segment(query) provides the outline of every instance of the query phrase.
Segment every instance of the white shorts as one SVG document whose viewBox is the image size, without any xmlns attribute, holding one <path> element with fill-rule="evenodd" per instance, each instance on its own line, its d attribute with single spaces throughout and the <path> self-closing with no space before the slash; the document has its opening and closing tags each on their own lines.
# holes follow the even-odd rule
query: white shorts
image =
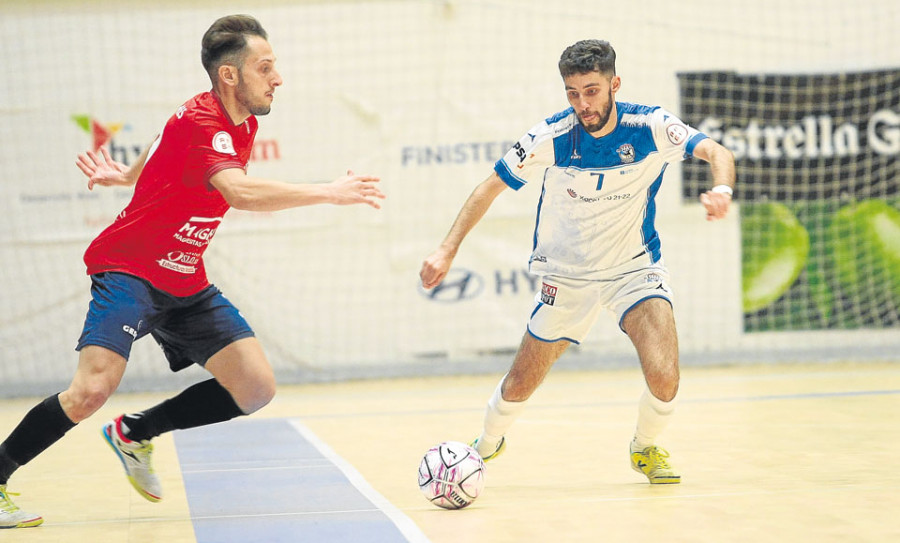
<svg viewBox="0 0 900 543">
<path fill-rule="evenodd" d="M 535 295 L 535 305 L 528 323 L 528 332 L 537 339 L 548 342 L 567 340 L 577 344 L 583 340 L 604 308 L 616 314 L 620 329 L 625 315 L 640 302 L 652 298 L 662 298 L 672 304 L 673 294 L 668 284 L 669 274 L 661 260 L 649 266 L 643 265 L 619 274 L 608 280 L 583 280 L 550 275 L 541 277 L 541 290 Z"/>
</svg>

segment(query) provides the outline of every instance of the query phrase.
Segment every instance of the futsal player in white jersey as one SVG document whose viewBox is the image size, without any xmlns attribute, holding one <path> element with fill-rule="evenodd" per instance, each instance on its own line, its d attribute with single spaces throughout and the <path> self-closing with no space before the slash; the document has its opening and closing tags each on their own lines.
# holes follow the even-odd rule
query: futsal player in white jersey
<svg viewBox="0 0 900 543">
<path fill-rule="evenodd" d="M 494 172 L 471 193 L 442 244 L 424 261 L 420 274 L 424 288 L 433 288 L 443 280 L 465 236 L 483 216 L 495 198 L 507 188 L 518 189 L 530 182 L 542 185 L 529 270 L 542 279 L 521 345 L 509 370 L 488 400 L 483 432 L 472 444 L 486 461 L 505 451 L 505 434 L 550 369 L 571 343 L 582 342 L 602 310 L 614 311 L 620 327 L 635 345 L 647 386 L 639 401 L 637 425 L 630 447 L 631 465 L 655 484 L 680 483 L 680 474 L 668 463 L 668 452 L 655 443 L 672 416 L 679 384 L 678 344 L 672 304 L 673 298 L 655 224 L 656 198 L 667 165 L 693 156 L 710 163 L 713 187 L 700 196 L 708 220 L 722 219 L 728 212 L 735 177 L 732 153 L 662 108 L 614 101 L 622 83 L 615 69 L 615 52 L 607 41 L 583 40 L 565 49 L 558 64 L 571 107 L 535 125 L 494 167 Z"/>
</svg>

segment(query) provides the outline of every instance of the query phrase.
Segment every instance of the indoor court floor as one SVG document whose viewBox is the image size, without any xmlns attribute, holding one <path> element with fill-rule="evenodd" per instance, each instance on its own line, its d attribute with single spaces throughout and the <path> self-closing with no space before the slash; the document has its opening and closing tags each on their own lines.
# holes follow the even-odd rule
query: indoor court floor
<svg viewBox="0 0 900 543">
<path fill-rule="evenodd" d="M 127 483 L 118 460 L 100 436 L 100 425 L 117 414 L 149 407 L 165 396 L 116 394 L 102 410 L 13 476 L 10 487 L 19 506 L 46 518 L 43 527 L 0 532 L 0 542 L 155 542 L 178 543 L 285 542 L 408 542 L 458 543 L 638 541 L 695 542 L 900 542 L 900 370 L 900 363 L 828 364 L 811 365 L 767 365 L 720 368 L 683 367 L 677 415 L 660 440 L 684 478 L 681 485 L 652 486 L 630 468 L 627 452 L 642 386 L 640 370 L 576 371 L 555 368 L 509 433 L 507 453 L 486 465 L 486 490 L 471 507 L 454 512 L 434 507 L 423 498 L 416 483 L 419 460 L 428 448 L 444 440 L 468 441 L 480 431 L 484 404 L 501 375 L 380 380 L 281 387 L 274 402 L 255 415 L 218 425 L 165 435 L 155 440 L 155 466 L 166 494 L 158 505 L 145 501 Z M 0 400 L 0 433 L 5 435 L 39 398 Z"/>
</svg>

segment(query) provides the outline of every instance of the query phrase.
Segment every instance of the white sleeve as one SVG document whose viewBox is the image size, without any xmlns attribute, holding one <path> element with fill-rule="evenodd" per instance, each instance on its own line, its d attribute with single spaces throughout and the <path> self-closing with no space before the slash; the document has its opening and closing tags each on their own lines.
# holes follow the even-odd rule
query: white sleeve
<svg viewBox="0 0 900 543">
<path fill-rule="evenodd" d="M 667 162 L 677 162 L 693 155 L 693 150 L 698 143 L 708 137 L 694 128 L 684 123 L 675 115 L 662 108 L 658 108 L 653 111 L 651 119 L 653 136 L 658 150 Z"/>
<path fill-rule="evenodd" d="M 542 181 L 547 168 L 555 163 L 552 128 L 544 120 L 533 127 L 513 145 L 503 157 L 495 163 L 494 170 L 507 185 L 516 190 L 520 188 L 530 181 Z"/>
</svg>

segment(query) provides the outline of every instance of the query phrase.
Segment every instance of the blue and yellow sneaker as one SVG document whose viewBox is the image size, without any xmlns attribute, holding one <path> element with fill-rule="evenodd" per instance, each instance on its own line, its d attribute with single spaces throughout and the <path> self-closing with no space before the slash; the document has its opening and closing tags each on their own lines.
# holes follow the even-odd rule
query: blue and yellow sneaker
<svg viewBox="0 0 900 543">
<path fill-rule="evenodd" d="M 669 464 L 667 460 L 669 454 L 666 450 L 654 445 L 645 448 L 640 451 L 631 450 L 631 465 L 634 470 L 647 476 L 651 484 L 676 484 L 680 483 L 681 477 Z"/>
</svg>

